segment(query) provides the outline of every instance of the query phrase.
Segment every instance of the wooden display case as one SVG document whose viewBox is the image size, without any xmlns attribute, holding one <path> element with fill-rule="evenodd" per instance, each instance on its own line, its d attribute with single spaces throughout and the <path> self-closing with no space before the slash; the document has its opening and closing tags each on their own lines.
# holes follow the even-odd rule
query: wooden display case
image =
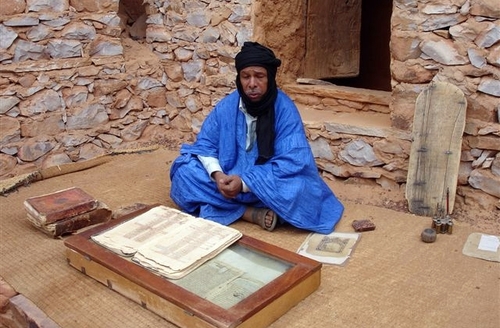
<svg viewBox="0 0 500 328">
<path fill-rule="evenodd" d="M 264 272 L 269 264 L 273 271 L 279 270 L 277 274 L 271 276 L 270 281 L 264 281 L 263 286 L 229 307 L 223 306 L 198 295 L 196 291 L 190 290 L 180 286 L 179 282 L 164 278 L 127 259 L 112 252 L 92 241 L 91 237 L 149 210 L 146 208 L 69 237 L 65 240 L 66 254 L 69 265 L 107 286 L 111 289 L 138 303 L 176 325 L 183 327 L 266 327 L 317 289 L 321 282 L 321 263 L 245 235 L 235 244 L 229 247 L 228 251 L 236 254 L 246 261 L 254 259 L 255 263 L 240 270 L 248 270 L 247 274 L 252 275 L 251 271 Z M 196 270 L 186 277 L 195 274 Z M 207 281 L 199 281 L 203 285 Z M 225 251 L 218 256 L 224 256 Z M 206 277 L 202 279 L 214 279 Z"/>
</svg>

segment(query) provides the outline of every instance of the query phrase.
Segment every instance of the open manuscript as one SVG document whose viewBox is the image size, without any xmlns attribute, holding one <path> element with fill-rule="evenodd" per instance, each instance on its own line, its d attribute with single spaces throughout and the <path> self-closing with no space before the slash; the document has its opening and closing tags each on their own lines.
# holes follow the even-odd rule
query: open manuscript
<svg viewBox="0 0 500 328">
<path fill-rule="evenodd" d="M 131 260 L 169 279 L 180 279 L 225 249 L 243 236 L 239 231 L 212 221 L 192 216 L 175 209 L 164 206 L 157 206 L 138 216 L 106 231 L 91 237 L 93 241 L 119 255 L 132 258 Z"/>
</svg>

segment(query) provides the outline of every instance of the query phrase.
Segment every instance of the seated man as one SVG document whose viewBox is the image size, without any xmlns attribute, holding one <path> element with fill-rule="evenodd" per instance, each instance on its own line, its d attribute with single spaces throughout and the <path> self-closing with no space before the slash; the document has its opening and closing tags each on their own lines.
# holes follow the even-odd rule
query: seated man
<svg viewBox="0 0 500 328">
<path fill-rule="evenodd" d="M 281 61 L 275 57 L 273 51 L 255 42 L 246 42 L 235 58 L 237 90 L 222 99 L 206 118 L 194 144 L 182 144 L 179 157 L 173 162 L 170 173 L 171 183 L 171 198 L 182 210 L 190 214 L 228 225 L 239 219 L 259 224 L 264 229 L 272 231 L 278 222 L 286 222 L 298 228 L 326 234 L 331 233 L 343 214 L 343 206 L 319 175 L 313 155 L 307 140 L 299 112 L 292 100 L 276 86 L 276 73 Z"/>
</svg>

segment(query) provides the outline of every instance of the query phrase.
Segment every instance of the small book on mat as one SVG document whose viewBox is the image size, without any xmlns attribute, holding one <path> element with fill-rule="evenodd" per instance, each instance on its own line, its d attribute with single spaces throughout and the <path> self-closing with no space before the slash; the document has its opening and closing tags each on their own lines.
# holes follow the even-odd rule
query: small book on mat
<svg viewBox="0 0 500 328">
<path fill-rule="evenodd" d="M 52 237 L 56 237 L 73 232 L 85 227 L 99 223 L 108 221 L 112 214 L 106 205 L 96 199 L 78 187 L 73 187 L 51 193 L 29 198 L 24 201 L 24 206 L 26 210 L 28 220 L 36 227 Z"/>
<path fill-rule="evenodd" d="M 32 197 L 25 200 L 24 205 L 26 210 L 32 217 L 36 219 L 42 224 L 48 224 L 66 218 L 71 217 L 88 212 L 97 208 L 98 204 L 98 200 L 81 189 L 77 187 L 72 187 L 70 188 L 39 196 Z"/>
</svg>

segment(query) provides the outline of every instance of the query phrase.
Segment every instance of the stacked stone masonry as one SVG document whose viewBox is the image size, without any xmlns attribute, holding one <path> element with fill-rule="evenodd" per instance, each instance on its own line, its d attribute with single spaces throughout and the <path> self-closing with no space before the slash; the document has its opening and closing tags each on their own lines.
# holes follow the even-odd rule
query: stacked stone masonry
<svg viewBox="0 0 500 328">
<path fill-rule="evenodd" d="M 258 8 L 275 6 L 275 12 L 285 16 L 281 7 L 290 3 L 243 0 L 146 0 L 143 5 L 141 0 L 12 0 L 0 6 L 0 179 L 39 168 L 80 161 L 116 151 L 158 143 L 176 148 L 181 142 L 192 139 L 215 103 L 234 89 L 234 57 L 244 41 L 254 39 L 266 41 L 266 36 L 255 26 L 256 18 L 263 20 Z M 364 90 L 344 92 L 327 87 L 298 88 L 291 83 L 298 77 L 280 73 L 280 83 L 300 107 L 331 112 L 387 116 L 391 126 L 369 128 L 329 121 L 305 122 L 306 129 L 319 166 L 324 172 L 341 178 L 358 177 L 375 180 L 389 189 L 405 183 L 411 140 L 411 126 L 416 97 L 432 81 L 445 81 L 457 85 L 465 94 L 468 105 L 458 192 L 465 199 L 481 202 L 488 209 L 500 204 L 500 9 L 497 0 L 432 0 L 426 1 L 394 0 L 391 24 L 391 58 L 392 92 L 380 94 Z M 277 54 L 287 63 L 284 67 L 300 67 L 301 58 L 283 52 L 278 41 L 270 42 Z M 303 1 L 293 0 L 299 10 L 305 10 Z M 290 43 L 290 37 L 282 36 L 282 41 Z M 302 16 L 290 15 L 291 22 Z"/>
<path fill-rule="evenodd" d="M 59 328 L 61 327 L 49 317 L 30 300 L 23 295 L 19 293 L 0 276 L 0 327 L 21 327 L 44 328 Z"/>
</svg>

